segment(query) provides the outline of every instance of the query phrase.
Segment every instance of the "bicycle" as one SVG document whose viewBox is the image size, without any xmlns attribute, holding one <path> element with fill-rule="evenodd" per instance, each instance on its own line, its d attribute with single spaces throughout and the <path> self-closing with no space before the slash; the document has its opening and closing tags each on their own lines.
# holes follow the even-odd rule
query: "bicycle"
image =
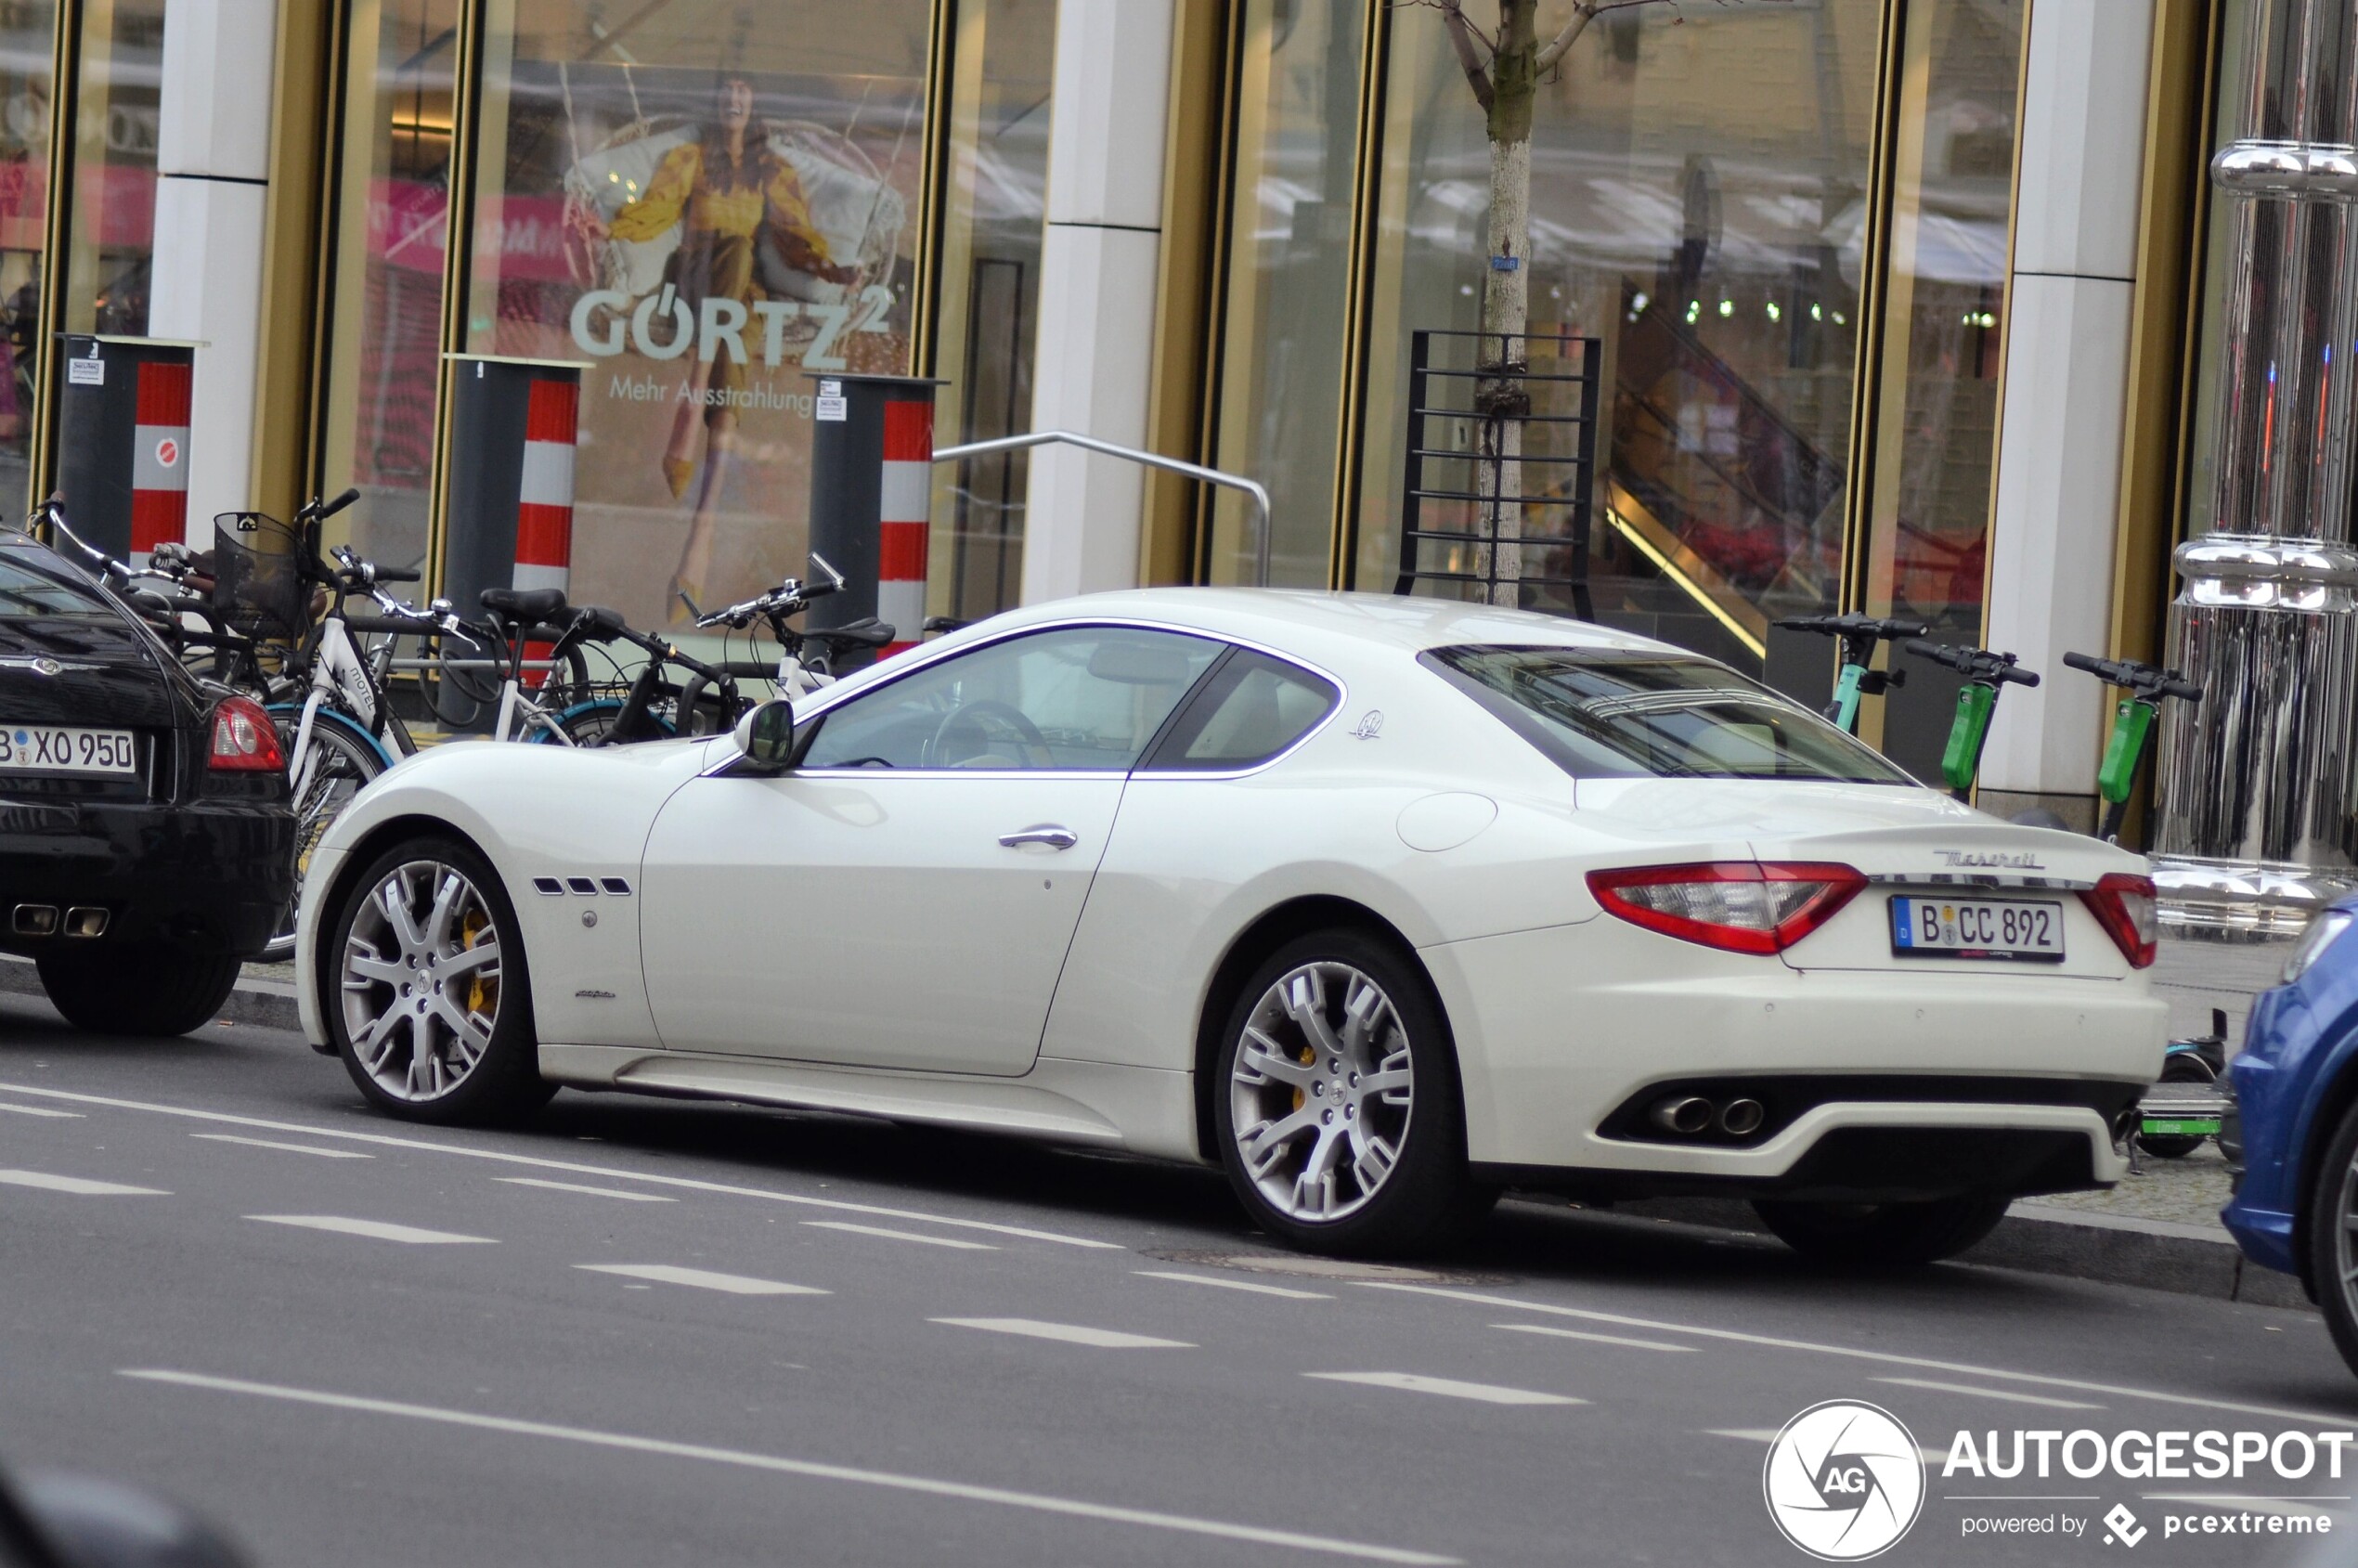
<svg viewBox="0 0 2358 1568">
<path fill-rule="evenodd" d="M 1930 628 L 1922 622 L 1894 618 L 1873 618 L 1855 611 L 1840 616 L 1810 616 L 1781 619 L 1775 623 L 1779 628 L 1839 638 L 1842 663 L 1833 696 L 1823 711 L 1823 718 L 1856 735 L 1860 697 L 1870 695 L 1882 696 L 1905 685 L 1905 668 L 1878 671 L 1871 668 L 1877 643 L 1924 637 Z"/>
<path fill-rule="evenodd" d="M 720 627 L 735 631 L 747 631 L 758 621 L 766 624 L 780 648 L 774 670 L 757 662 L 724 662 L 720 667 L 732 676 L 769 679 L 779 694 L 793 699 L 807 696 L 836 681 L 835 662 L 854 653 L 878 651 L 894 641 L 897 628 L 872 616 L 836 628 L 798 629 L 788 624 L 814 600 L 838 591 L 846 581 L 823 556 L 812 552 L 813 564 L 827 573 L 830 580 L 804 582 L 790 577 L 758 598 L 711 613 L 703 613 L 684 592 L 680 595 L 700 630 Z"/>
</svg>

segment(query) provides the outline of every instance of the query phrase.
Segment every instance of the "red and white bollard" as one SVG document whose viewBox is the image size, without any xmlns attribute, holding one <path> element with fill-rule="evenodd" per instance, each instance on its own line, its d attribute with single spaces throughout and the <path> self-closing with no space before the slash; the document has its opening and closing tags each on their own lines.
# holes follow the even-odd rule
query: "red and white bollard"
<svg viewBox="0 0 2358 1568">
<path fill-rule="evenodd" d="M 534 380 L 529 389 L 512 586 L 517 590 L 568 589 L 578 399 L 578 383 L 572 380 Z"/>
<path fill-rule="evenodd" d="M 136 366 L 137 383 L 133 437 L 133 475 L 129 558 L 134 565 L 146 565 L 158 544 L 183 542 L 186 534 L 189 428 L 192 402 L 192 365 L 187 362 L 149 361 Z"/>
<path fill-rule="evenodd" d="M 895 640 L 881 652 L 887 657 L 917 643 L 925 616 L 929 531 L 933 408 L 930 398 L 887 400 L 884 415 L 876 616 L 895 628 Z"/>
</svg>

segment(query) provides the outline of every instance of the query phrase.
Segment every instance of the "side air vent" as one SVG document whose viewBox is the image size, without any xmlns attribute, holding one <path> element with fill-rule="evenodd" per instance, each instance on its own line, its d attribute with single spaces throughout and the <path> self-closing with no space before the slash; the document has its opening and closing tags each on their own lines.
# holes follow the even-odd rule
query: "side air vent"
<svg viewBox="0 0 2358 1568">
<path fill-rule="evenodd" d="M 628 882 L 625 878 L 609 876 L 601 879 L 601 887 L 605 894 L 619 896 L 629 896 L 632 890 Z"/>
<path fill-rule="evenodd" d="M 533 885 L 537 892 L 545 896 L 562 896 L 564 891 L 564 884 L 556 877 L 543 876 L 533 877 Z"/>
<path fill-rule="evenodd" d="M 577 895 L 596 895 L 598 888 L 595 880 L 584 875 L 566 878 L 567 890 Z"/>
</svg>

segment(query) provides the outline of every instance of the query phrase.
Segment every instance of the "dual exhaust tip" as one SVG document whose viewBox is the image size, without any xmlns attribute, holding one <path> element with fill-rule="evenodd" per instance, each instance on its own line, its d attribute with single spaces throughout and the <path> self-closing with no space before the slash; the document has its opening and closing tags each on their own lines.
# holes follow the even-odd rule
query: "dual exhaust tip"
<svg viewBox="0 0 2358 1568">
<path fill-rule="evenodd" d="M 1698 1137 L 1715 1131 L 1729 1137 L 1745 1137 L 1758 1131 L 1766 1121 L 1766 1108 L 1757 1099 L 1741 1096 L 1719 1104 L 1700 1095 L 1671 1095 L 1655 1102 L 1649 1111 L 1650 1120 L 1661 1130 L 1681 1137 Z"/>
<path fill-rule="evenodd" d="M 14 936 L 41 938 L 61 936 L 75 939 L 94 939 L 103 936 L 109 925 L 109 910 L 97 906 L 63 907 L 44 904 L 21 903 L 13 906 L 9 926 Z"/>
</svg>

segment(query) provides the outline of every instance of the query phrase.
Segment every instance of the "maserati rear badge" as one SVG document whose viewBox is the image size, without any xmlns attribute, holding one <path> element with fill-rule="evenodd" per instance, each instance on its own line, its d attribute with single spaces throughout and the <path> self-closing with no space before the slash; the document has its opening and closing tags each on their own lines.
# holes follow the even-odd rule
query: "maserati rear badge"
<svg viewBox="0 0 2358 1568">
<path fill-rule="evenodd" d="M 1379 738 L 1383 725 L 1384 717 L 1380 709 L 1370 709 L 1359 721 L 1351 732 L 1354 738 L 1364 741 Z"/>
</svg>

